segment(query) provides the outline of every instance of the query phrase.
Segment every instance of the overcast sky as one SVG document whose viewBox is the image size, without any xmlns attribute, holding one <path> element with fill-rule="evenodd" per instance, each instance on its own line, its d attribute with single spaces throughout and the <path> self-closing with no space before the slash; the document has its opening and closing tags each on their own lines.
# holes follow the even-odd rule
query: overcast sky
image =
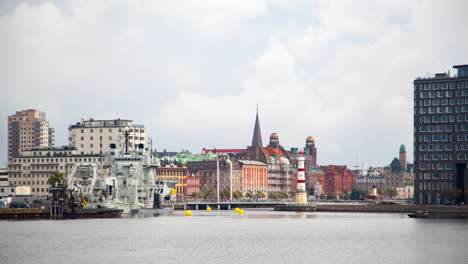
<svg viewBox="0 0 468 264">
<path fill-rule="evenodd" d="M 126 118 L 146 126 L 156 148 L 174 151 L 184 148 L 198 154 L 203 147 L 243 148 L 250 144 L 254 124 L 256 103 L 259 107 L 264 144 L 272 132 L 279 132 L 281 144 L 286 148 L 303 146 L 307 136 L 315 136 L 320 164 L 346 164 L 352 167 L 357 161 L 376 166 L 386 165 L 397 155 L 400 144 L 405 144 L 412 163 L 412 82 L 416 77 L 450 70 L 453 65 L 468 63 L 468 1 L 350 1 L 224 0 L 181 1 L 172 0 L 144 1 L 98 1 L 92 0 L 70 1 L 7 1 L 0 2 L 0 165 L 6 164 L 7 140 L 7 116 L 18 110 L 33 108 L 46 112 L 47 119 L 56 130 L 56 145 L 67 145 L 67 127 L 83 118 L 107 119 Z"/>
</svg>

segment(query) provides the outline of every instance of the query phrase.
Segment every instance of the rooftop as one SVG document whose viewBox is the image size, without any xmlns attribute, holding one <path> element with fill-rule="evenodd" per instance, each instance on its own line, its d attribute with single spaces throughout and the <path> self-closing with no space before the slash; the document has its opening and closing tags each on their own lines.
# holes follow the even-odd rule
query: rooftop
<svg viewBox="0 0 468 264">
<path fill-rule="evenodd" d="M 244 164 L 247 165 L 261 165 L 265 166 L 268 165 L 264 163 L 259 161 L 249 160 L 239 160 L 239 162 Z"/>
<path fill-rule="evenodd" d="M 240 153 L 245 152 L 248 150 L 246 149 L 207 149 L 203 148 L 202 152 L 203 154 L 210 153 Z"/>
<path fill-rule="evenodd" d="M 68 146 L 61 146 L 59 147 L 34 147 L 30 149 L 24 150 L 22 151 L 69 151 L 78 150 L 74 147 Z"/>
<path fill-rule="evenodd" d="M 467 78 L 468 76 L 468 64 L 465 64 L 461 65 L 454 65 L 453 68 L 457 69 L 457 74 L 453 75 L 450 75 L 450 71 L 442 73 L 435 73 L 434 76 L 418 77 L 414 80 L 416 81 L 433 80 L 456 79 L 454 78 Z"/>
</svg>

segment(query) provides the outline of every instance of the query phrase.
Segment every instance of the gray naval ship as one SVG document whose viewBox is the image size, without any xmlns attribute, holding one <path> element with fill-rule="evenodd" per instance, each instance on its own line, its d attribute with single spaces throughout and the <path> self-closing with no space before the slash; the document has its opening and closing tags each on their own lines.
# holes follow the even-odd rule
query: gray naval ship
<svg viewBox="0 0 468 264">
<path fill-rule="evenodd" d="M 70 173 L 67 175 L 68 187 L 75 200 L 83 199 L 87 207 L 94 208 L 114 208 L 123 210 L 123 216 L 135 215 L 144 216 L 156 216 L 168 213 L 170 209 L 163 208 L 161 204 L 163 200 L 169 200 L 171 197 L 171 192 L 177 182 L 173 181 L 160 180 L 156 176 L 156 168 L 160 165 L 159 162 L 146 152 L 142 143 L 137 148 L 129 147 L 128 136 L 128 128 L 124 131 L 125 141 L 124 149 L 120 151 L 112 144 L 110 153 L 106 155 L 104 164 L 101 164 L 103 169 L 103 175 L 99 176 L 97 172 L 98 165 L 91 163 L 79 163 L 74 165 Z"/>
</svg>

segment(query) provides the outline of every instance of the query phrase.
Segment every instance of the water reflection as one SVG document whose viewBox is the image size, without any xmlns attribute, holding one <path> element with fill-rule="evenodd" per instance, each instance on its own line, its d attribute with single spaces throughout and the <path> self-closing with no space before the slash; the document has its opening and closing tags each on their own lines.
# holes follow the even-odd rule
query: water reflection
<svg viewBox="0 0 468 264">
<path fill-rule="evenodd" d="M 0 248 L 7 250 L 0 252 L 0 260 L 1 264 L 18 263 L 34 264 L 39 263 L 108 263 L 118 264 L 137 263 L 220 263 L 227 264 L 250 263 L 342 263 L 383 264 L 406 263 L 422 264 L 439 263 L 466 263 L 466 239 L 468 235 L 467 221 L 446 220 L 412 219 L 402 214 L 302 212 L 276 212 L 272 210 L 260 210 L 246 209 L 244 215 L 240 215 L 233 211 L 215 211 L 193 210 L 192 217 L 186 217 L 184 211 L 174 211 L 171 215 L 160 217 L 117 219 L 100 219 L 52 221 L 3 222 L 0 226 Z"/>
<path fill-rule="evenodd" d="M 245 213 L 241 215 L 233 211 L 216 211 L 208 212 L 200 210 L 201 211 L 192 211 L 192 217 L 221 217 L 236 218 L 243 219 L 241 218 L 256 219 L 302 219 L 315 218 L 319 216 L 315 213 L 305 212 L 277 212 L 270 210 L 261 210 L 257 211 L 253 210 L 246 210 Z M 178 217 L 186 217 L 183 211 L 175 211 L 168 216 Z"/>
</svg>

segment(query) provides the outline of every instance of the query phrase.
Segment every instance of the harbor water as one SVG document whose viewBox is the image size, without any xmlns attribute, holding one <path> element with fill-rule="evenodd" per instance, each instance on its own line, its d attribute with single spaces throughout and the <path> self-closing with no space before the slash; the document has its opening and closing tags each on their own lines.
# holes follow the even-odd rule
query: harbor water
<svg viewBox="0 0 468 264">
<path fill-rule="evenodd" d="M 468 241 L 468 220 L 458 220 L 412 219 L 403 214 L 349 213 L 317 213 L 276 212 L 269 210 L 246 210 L 244 216 L 231 211 L 214 211 L 193 211 L 192 217 L 186 217 L 183 211 L 177 211 L 170 215 L 158 217 L 110 219 L 14 221 L 0 221 L 0 263 L 110 263 L 114 264 L 125 263 L 268 263 L 393 263 L 466 263 L 468 256 L 466 245 Z"/>
</svg>

